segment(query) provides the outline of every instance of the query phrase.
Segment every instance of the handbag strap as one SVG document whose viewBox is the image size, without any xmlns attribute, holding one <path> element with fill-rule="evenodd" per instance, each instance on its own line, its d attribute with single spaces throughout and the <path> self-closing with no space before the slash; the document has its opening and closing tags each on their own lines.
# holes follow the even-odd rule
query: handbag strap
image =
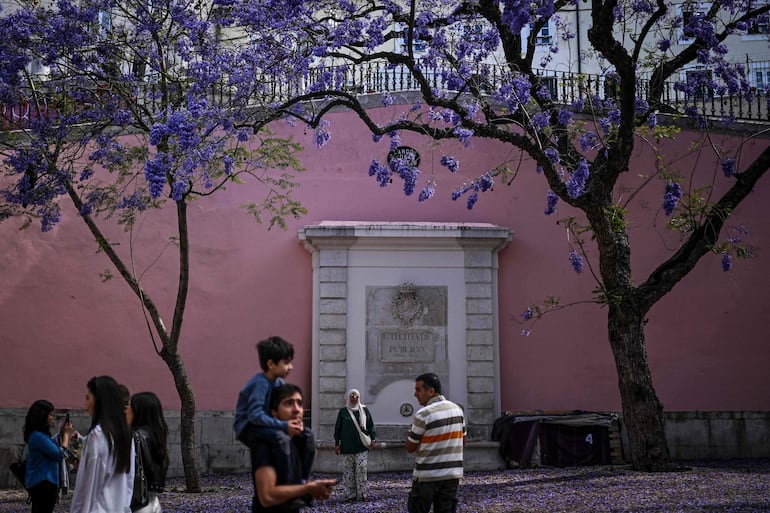
<svg viewBox="0 0 770 513">
<path fill-rule="evenodd" d="M 135 447 L 135 465 L 136 467 L 135 472 L 140 472 L 144 473 L 142 453 L 142 449 L 141 438 L 136 432 L 132 432 L 132 438 L 134 439 Z"/>
<path fill-rule="evenodd" d="M 368 446 L 371 442 L 371 438 L 363 432 L 358 420 L 351 409 L 346 407 L 347 410 L 353 421 L 354 426 L 355 426 L 360 438 L 363 445 Z M 362 412 L 365 416 L 365 411 L 363 410 L 364 406 L 361 406 Z M 366 443 L 365 438 L 369 440 L 369 443 Z"/>
</svg>

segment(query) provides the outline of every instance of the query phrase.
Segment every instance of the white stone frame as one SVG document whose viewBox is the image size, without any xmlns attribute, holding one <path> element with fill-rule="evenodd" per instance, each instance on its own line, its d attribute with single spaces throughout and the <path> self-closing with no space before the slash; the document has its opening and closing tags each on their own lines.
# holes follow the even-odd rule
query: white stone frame
<svg viewBox="0 0 770 513">
<path fill-rule="evenodd" d="M 512 236 L 509 228 L 483 223 L 416 223 L 325 221 L 300 229 L 299 238 L 312 255 L 313 277 L 312 365 L 311 424 L 318 441 L 332 441 L 335 419 L 345 392 L 356 383 L 349 383 L 348 344 L 348 329 L 362 320 L 351 318 L 350 312 L 361 312 L 359 307 L 350 303 L 361 299 L 351 297 L 350 277 L 360 281 L 362 265 L 370 265 L 375 269 L 392 264 L 394 269 L 392 285 L 397 285 L 413 275 L 412 263 L 429 258 L 431 268 L 441 269 L 464 289 L 464 306 L 456 307 L 454 319 L 460 319 L 460 342 L 465 350 L 465 361 L 460 363 L 464 377 L 461 383 L 452 385 L 452 400 L 465 405 L 469 440 L 488 440 L 492 425 L 500 413 L 499 372 L 499 332 L 497 287 L 498 252 L 508 244 Z M 391 431 L 378 429 L 380 440 L 398 440 L 403 438 L 403 425 L 409 426 L 412 418 L 405 418 L 402 425 L 393 425 Z M 459 350 L 455 341 L 454 351 Z"/>
</svg>

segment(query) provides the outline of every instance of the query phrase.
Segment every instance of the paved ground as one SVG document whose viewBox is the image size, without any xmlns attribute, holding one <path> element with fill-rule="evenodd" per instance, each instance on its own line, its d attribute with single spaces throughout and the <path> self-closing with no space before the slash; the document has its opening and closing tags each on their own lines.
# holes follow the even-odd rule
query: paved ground
<svg viewBox="0 0 770 513">
<path fill-rule="evenodd" d="M 725 513 L 770 512 L 770 460 L 738 460 L 725 462 L 686 462 L 688 470 L 658 474 L 633 473 L 626 467 L 599 467 L 543 468 L 467 474 L 461 485 L 458 513 L 547 513 L 608 512 L 617 513 L 692 512 Z M 200 494 L 185 494 L 181 479 L 171 480 L 168 492 L 161 497 L 165 513 L 249 513 L 252 490 L 248 475 L 244 474 L 204 476 L 204 492 Z M 409 488 L 409 475 L 402 473 L 370 474 L 370 501 L 352 504 L 340 502 L 334 498 L 309 510 L 324 513 L 405 513 L 405 497 Z M 27 513 L 29 508 L 24 504 L 24 494 L 18 490 L 2 490 L 0 494 L 0 513 Z M 57 507 L 56 513 L 68 512 L 69 497 L 65 497 Z"/>
</svg>

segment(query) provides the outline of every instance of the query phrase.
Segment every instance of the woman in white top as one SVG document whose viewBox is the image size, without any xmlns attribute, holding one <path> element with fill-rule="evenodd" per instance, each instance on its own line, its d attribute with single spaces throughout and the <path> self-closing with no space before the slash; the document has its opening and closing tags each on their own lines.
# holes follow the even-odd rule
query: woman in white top
<svg viewBox="0 0 770 513">
<path fill-rule="evenodd" d="M 93 420 L 83 448 L 76 478 L 76 484 L 72 500 L 71 513 L 130 513 L 130 503 L 133 490 L 134 470 L 134 449 L 130 432 L 124 412 L 124 404 L 118 383 L 111 377 L 107 376 L 93 377 L 87 384 L 86 407 Z"/>
</svg>

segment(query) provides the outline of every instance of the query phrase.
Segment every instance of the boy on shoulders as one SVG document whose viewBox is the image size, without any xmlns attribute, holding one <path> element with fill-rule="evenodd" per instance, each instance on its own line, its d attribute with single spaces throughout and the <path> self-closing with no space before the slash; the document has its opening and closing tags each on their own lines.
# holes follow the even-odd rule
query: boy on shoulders
<svg viewBox="0 0 770 513">
<path fill-rule="evenodd" d="M 315 453 L 315 441 L 312 433 L 308 428 L 304 428 L 301 419 L 280 420 L 271 415 L 269 401 L 273 389 L 284 384 L 284 380 L 293 368 L 292 362 L 294 355 L 293 345 L 280 337 L 272 336 L 256 344 L 262 371 L 255 374 L 240 391 L 237 402 L 234 423 L 234 428 L 237 439 L 253 450 L 258 442 L 270 442 L 278 466 L 288 468 L 291 464 L 291 448 L 289 444 L 294 444 L 302 462 L 302 480 L 308 480 Z"/>
</svg>

